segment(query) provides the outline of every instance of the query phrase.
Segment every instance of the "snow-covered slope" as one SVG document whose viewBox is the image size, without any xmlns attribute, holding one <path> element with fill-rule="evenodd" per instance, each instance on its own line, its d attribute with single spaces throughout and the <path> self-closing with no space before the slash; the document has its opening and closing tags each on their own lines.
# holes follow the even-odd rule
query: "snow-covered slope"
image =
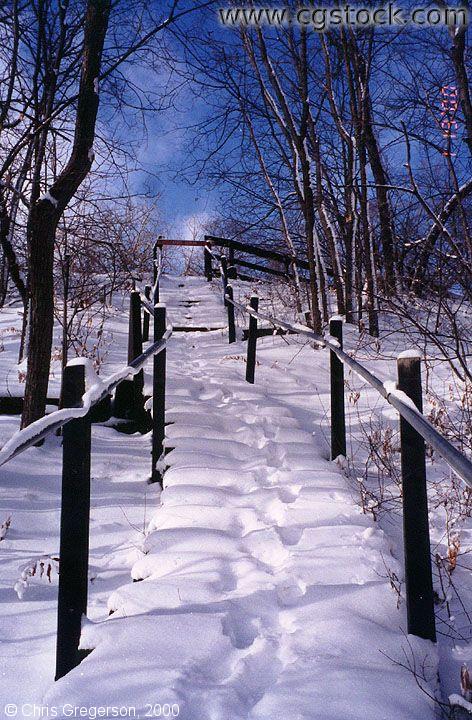
<svg viewBox="0 0 472 720">
<path fill-rule="evenodd" d="M 436 653 L 432 644 L 403 636 L 406 618 L 390 585 L 391 572 L 401 576 L 401 564 L 386 536 L 367 515 L 362 515 L 339 467 L 327 460 L 326 436 L 329 380 L 325 353 L 304 343 L 269 337 L 259 341 L 255 386 L 245 383 L 245 343 L 228 344 L 225 329 L 202 333 L 175 333 L 168 347 L 167 462 L 163 492 L 158 500 L 156 486 L 147 486 L 149 437 L 125 437 L 108 428 L 94 426 L 95 452 L 89 620 L 84 625 L 82 645 L 94 650 L 72 673 L 53 684 L 53 660 L 55 593 L 48 584 L 32 586 L 21 603 L 13 593 L 14 567 L 33 549 L 53 554 L 57 549 L 59 450 L 56 439 L 13 462 L 5 472 L 8 506 L 16 519 L 0 550 L 6 564 L 2 572 L 2 591 L 8 615 L 2 650 L 2 701 L 19 702 L 20 697 L 61 710 L 66 704 L 83 707 L 108 706 L 135 708 L 136 717 L 163 715 L 163 704 L 186 720 L 298 719 L 351 720 L 426 720 L 435 716 L 432 701 L 420 690 L 412 674 L 399 665 L 412 662 L 428 676 L 427 690 L 435 691 Z M 164 280 L 162 298 L 167 300 L 170 320 L 178 324 L 225 325 L 219 293 L 200 279 Z M 200 299 L 197 315 L 181 318 L 181 298 Z M 42 468 L 40 477 L 28 465 Z M 21 692 L 14 689 L 21 676 Z"/>
</svg>

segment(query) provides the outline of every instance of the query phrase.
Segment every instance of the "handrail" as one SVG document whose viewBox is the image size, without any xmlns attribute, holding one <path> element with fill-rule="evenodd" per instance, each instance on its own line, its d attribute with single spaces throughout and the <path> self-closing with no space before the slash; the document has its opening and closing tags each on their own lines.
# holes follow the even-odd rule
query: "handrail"
<svg viewBox="0 0 472 720">
<path fill-rule="evenodd" d="M 266 249 L 259 246 L 216 236 L 208 235 L 204 235 L 205 241 L 209 244 L 214 244 L 223 247 L 232 248 L 237 251 L 267 259 L 272 259 L 284 264 L 287 263 L 295 263 L 301 268 L 305 270 L 309 270 L 309 262 L 300 258 L 295 255 L 279 251 Z"/>
<path fill-rule="evenodd" d="M 222 254 L 216 255 L 211 249 L 211 248 L 210 244 L 206 244 L 205 247 L 205 251 L 214 259 L 215 259 L 218 263 L 220 259 Z"/>
<path fill-rule="evenodd" d="M 162 246 L 160 243 L 160 237 L 154 246 L 154 250 L 155 254 L 153 262 L 153 268 L 155 277 L 151 291 L 152 291 L 152 297 L 155 298 L 159 283 L 162 272 Z"/>
<path fill-rule="evenodd" d="M 141 303 L 152 316 L 154 316 L 154 307 L 152 303 L 148 299 L 140 288 L 137 288 L 140 294 L 140 297 Z"/>
<path fill-rule="evenodd" d="M 140 355 L 131 361 L 128 365 L 102 381 L 97 376 L 95 384 L 82 396 L 82 405 L 78 407 L 60 409 L 34 422 L 13 436 L 0 450 L 0 467 L 72 420 L 86 416 L 91 409 L 105 398 L 124 380 L 139 373 L 149 358 L 158 354 L 165 349 L 168 340 L 172 334 L 172 326 L 169 325 L 162 338 L 151 345 Z M 83 358 L 77 358 L 71 362 L 76 364 Z"/>
<path fill-rule="evenodd" d="M 254 310 L 250 305 L 243 305 L 232 299 L 227 295 L 225 295 L 225 299 L 237 308 L 259 319 L 270 322 L 275 327 L 279 327 L 308 337 L 318 343 L 322 347 L 326 347 L 326 338 L 316 334 L 307 327 L 302 325 L 294 325 L 270 316 L 264 314 Z M 334 343 L 338 341 L 333 340 Z"/>
<path fill-rule="evenodd" d="M 257 318 L 271 322 L 274 326 L 289 330 L 312 339 L 321 345 L 333 351 L 342 363 L 347 365 L 359 376 L 370 384 L 388 403 L 392 405 L 407 422 L 445 459 L 458 476 L 462 478 L 467 485 L 472 488 L 472 462 L 436 430 L 432 423 L 419 412 L 407 395 L 396 389 L 396 383 L 383 382 L 360 363 L 342 350 L 337 341 L 329 336 L 323 338 L 304 326 L 296 324 L 291 324 L 276 318 L 257 312 L 249 305 L 243 305 L 233 300 L 225 294 L 225 300 L 241 310 Z"/>
</svg>

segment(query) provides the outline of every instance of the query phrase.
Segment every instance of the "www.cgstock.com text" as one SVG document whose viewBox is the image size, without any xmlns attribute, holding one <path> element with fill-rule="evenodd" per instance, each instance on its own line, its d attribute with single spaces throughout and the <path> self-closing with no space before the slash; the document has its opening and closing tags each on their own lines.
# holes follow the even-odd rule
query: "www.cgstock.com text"
<svg viewBox="0 0 472 720">
<path fill-rule="evenodd" d="M 414 8 L 408 11 L 391 3 L 378 7 L 361 7 L 348 4 L 341 6 L 304 6 L 294 9 L 286 7 L 251 7 L 247 6 L 218 8 L 218 14 L 221 24 L 227 27 L 241 27 L 284 26 L 295 25 L 320 32 L 324 32 L 334 27 L 347 26 L 360 28 L 371 26 L 398 28 L 408 26 L 419 28 L 428 28 L 442 26 L 463 26 L 469 24 L 469 13 L 466 7 L 445 7 L 431 6 Z"/>
</svg>

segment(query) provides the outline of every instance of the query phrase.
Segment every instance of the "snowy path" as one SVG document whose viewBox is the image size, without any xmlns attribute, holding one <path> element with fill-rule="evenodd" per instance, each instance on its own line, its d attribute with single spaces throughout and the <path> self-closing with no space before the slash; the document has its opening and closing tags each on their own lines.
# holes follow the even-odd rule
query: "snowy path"
<svg viewBox="0 0 472 720">
<path fill-rule="evenodd" d="M 184 278 L 173 276 L 167 276 L 161 281 L 160 301 L 166 303 L 167 311 L 175 327 L 196 328 L 207 328 L 216 329 L 225 327 L 225 319 L 222 311 L 221 293 L 215 292 L 215 287 L 205 282 L 199 277 L 190 277 Z"/>
<path fill-rule="evenodd" d="M 402 660 L 404 618 L 396 609 L 396 599 L 389 586 L 386 567 L 400 572 L 382 532 L 356 506 L 337 467 L 323 459 L 323 436 L 318 426 L 323 412 L 314 403 L 315 392 L 327 388 L 307 382 L 307 369 L 317 355 L 306 345 L 294 366 L 286 366 L 296 352 L 279 339 L 261 341 L 255 387 L 244 382 L 243 343 L 227 347 L 225 334 L 219 332 L 175 335 L 169 349 L 168 448 L 165 488 L 142 547 L 142 557 L 132 566 L 133 581 L 110 594 L 110 619 L 86 626 L 83 646 L 96 648 L 78 669 L 55 685 L 46 696 L 49 703 L 106 704 L 135 706 L 143 715 L 150 704 L 177 703 L 184 720 L 261 718 L 388 719 L 434 718 L 431 703 L 418 689 L 413 678 L 388 658 Z M 416 650 L 429 652 L 429 644 L 416 642 Z"/>
<path fill-rule="evenodd" d="M 419 690 L 412 674 L 395 664 L 411 652 L 401 629 L 406 626 L 403 606 L 398 611 L 386 569 L 402 575 L 383 532 L 360 511 L 339 468 L 326 460 L 328 380 L 326 356 L 308 346 L 269 337 L 259 341 L 255 386 L 245 383 L 245 343 L 228 344 L 225 329 L 202 333 L 175 333 L 168 348 L 167 470 L 160 500 L 156 486 L 147 486 L 149 437 L 123 436 L 106 427 L 94 427 L 96 453 L 91 536 L 92 577 L 89 617 L 83 632 L 83 646 L 94 650 L 79 667 L 56 683 L 52 682 L 56 600 L 48 588 L 33 587 L 22 602 L 12 600 L 11 584 L 1 591 L 10 611 L 2 653 L 5 702 L 19 702 L 20 697 L 60 711 L 55 717 L 70 717 L 60 708 L 110 706 L 130 708 L 127 716 L 156 717 L 164 704 L 174 704 L 183 720 L 432 720 L 435 716 L 431 701 Z M 42 544 L 48 552 L 56 551 L 58 456 L 57 441 L 36 450 L 7 479 L 12 491 L 9 503 L 18 502 L 15 531 L 0 546 L 0 550 L 16 554 L 8 559 L 12 567 L 23 556 L 21 543 Z M 165 279 L 162 295 L 174 324 L 225 325 L 220 295 L 201 279 Z M 42 491 L 25 511 L 26 498 L 13 496 L 28 463 L 43 458 Z M 433 678 L 436 659 L 430 644 L 409 638 L 419 668 L 424 659 Z M 21 529 L 34 513 L 48 513 L 41 539 Z M 23 674 L 27 662 L 29 677 L 12 698 L 16 677 Z M 201 300 L 182 311 L 182 298 Z"/>
</svg>

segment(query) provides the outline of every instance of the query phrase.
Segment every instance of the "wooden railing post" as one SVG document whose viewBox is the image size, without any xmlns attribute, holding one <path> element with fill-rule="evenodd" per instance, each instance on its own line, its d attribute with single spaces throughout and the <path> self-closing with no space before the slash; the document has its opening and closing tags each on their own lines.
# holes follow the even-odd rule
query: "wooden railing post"
<svg viewBox="0 0 472 720">
<path fill-rule="evenodd" d="M 236 340 L 235 315 L 235 309 L 233 303 L 228 301 L 227 303 L 228 321 L 228 328 L 229 344 L 234 343 Z M 226 295 L 233 301 L 233 289 L 231 285 L 227 285 L 226 290 Z"/>
<path fill-rule="evenodd" d="M 158 270 L 158 266 L 162 260 L 161 253 L 162 255 L 162 245 L 160 242 L 163 236 L 159 236 L 153 248 L 153 289 L 154 287 L 153 296 L 153 304 L 159 303 L 159 285 Z"/>
<path fill-rule="evenodd" d="M 81 631 L 81 620 L 87 609 L 89 537 L 91 426 L 90 417 L 86 417 L 70 421 L 63 427 L 63 453 L 60 546 L 60 561 L 57 626 L 56 665 L 55 679 L 58 680 L 79 664 L 87 653 L 78 650 Z M 63 404 L 65 408 L 79 407 L 82 403 L 82 397 L 85 391 L 85 366 L 72 364 L 65 367 L 63 375 Z"/>
<path fill-rule="evenodd" d="M 159 482 L 162 488 L 163 483 L 161 470 L 156 466 L 164 453 L 165 421 L 166 368 L 166 348 L 153 357 L 153 389 L 152 412 L 152 463 L 151 482 Z M 163 303 L 154 306 L 154 341 L 162 339 L 166 329 L 166 307 Z"/>
<path fill-rule="evenodd" d="M 249 329 L 247 349 L 246 380 L 248 382 L 254 384 L 256 359 L 257 328 L 257 319 L 251 315 L 249 317 Z M 257 296 L 253 295 L 250 299 L 250 307 L 257 312 L 259 299 Z"/>
<path fill-rule="evenodd" d="M 133 379 L 123 380 L 116 389 L 113 410 L 115 417 L 132 420 L 140 424 L 144 422 L 145 418 L 143 388 L 144 388 L 144 377 L 142 369 Z M 133 290 L 130 294 L 129 325 L 128 334 L 128 364 L 142 353 L 143 348 L 142 337 L 141 314 L 141 301 L 139 291 Z"/>
<path fill-rule="evenodd" d="M 334 460 L 339 456 L 346 457 L 346 434 L 345 411 L 344 384 L 344 367 L 342 362 L 338 358 L 333 350 L 330 350 L 330 379 L 331 401 L 331 459 Z M 334 318 L 330 320 L 329 327 L 330 335 L 338 341 L 342 350 L 343 344 L 343 324 L 341 319 Z"/>
<path fill-rule="evenodd" d="M 143 353 L 143 346 L 141 316 L 141 299 L 139 291 L 132 291 L 130 298 L 129 333 L 128 334 L 128 364 Z M 133 399 L 132 418 L 140 422 L 145 414 L 144 407 L 144 397 L 143 393 L 144 387 L 144 372 L 142 370 L 133 377 Z"/>
<path fill-rule="evenodd" d="M 158 271 L 158 253 L 160 246 L 160 241 L 162 236 L 158 236 L 158 238 L 153 247 L 153 283 L 155 284 L 157 279 Z"/>
<path fill-rule="evenodd" d="M 237 279 L 237 270 L 235 264 L 235 255 L 234 248 L 230 245 L 228 249 L 228 261 L 229 265 L 228 270 L 228 279 Z"/>
<path fill-rule="evenodd" d="M 204 273 L 207 281 L 211 281 L 213 276 L 212 271 L 212 264 L 211 247 L 209 244 L 204 246 Z"/>
<path fill-rule="evenodd" d="M 144 308 L 142 338 L 143 342 L 147 342 L 149 339 L 149 334 L 150 314 L 146 308 Z M 151 298 L 151 286 L 146 285 L 144 291 L 145 296 L 150 302 Z"/>
<path fill-rule="evenodd" d="M 425 442 L 421 435 L 404 419 L 400 417 L 401 462 L 402 480 L 404 549 L 406 597 L 408 633 L 430 640 L 436 641 L 430 542 L 426 479 Z M 421 357 L 406 353 L 398 357 L 398 389 L 404 392 L 414 403 L 420 412 L 423 412 L 421 377 Z"/>
<path fill-rule="evenodd" d="M 221 257 L 221 268 L 222 278 L 223 294 L 225 297 L 228 283 L 228 278 L 227 261 L 226 257 L 222 256 Z M 227 302 L 225 298 L 224 301 L 225 307 L 227 304 Z"/>
</svg>

